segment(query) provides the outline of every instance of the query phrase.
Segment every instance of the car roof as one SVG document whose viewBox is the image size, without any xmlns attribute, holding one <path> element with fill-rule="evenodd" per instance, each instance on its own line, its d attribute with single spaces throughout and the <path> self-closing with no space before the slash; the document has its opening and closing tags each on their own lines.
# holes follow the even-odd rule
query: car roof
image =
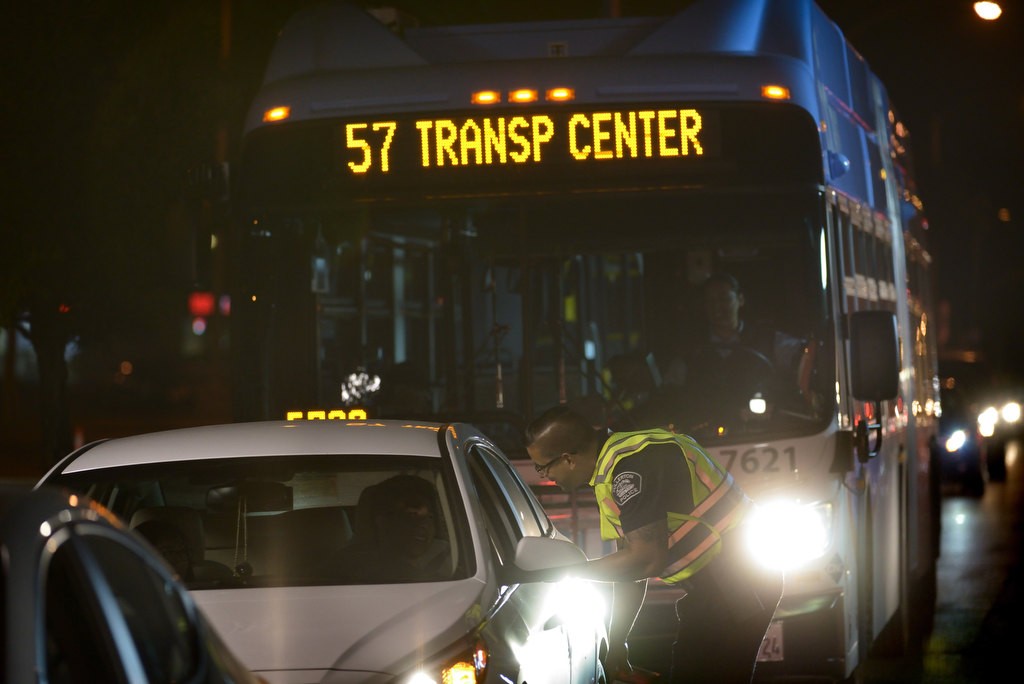
<svg viewBox="0 0 1024 684">
<path fill-rule="evenodd" d="M 91 444 L 70 455 L 56 470 L 63 473 L 83 472 L 94 469 L 168 462 L 229 458 L 300 455 L 331 455 L 344 454 L 417 456 L 441 458 L 437 432 L 449 428 L 457 434 L 476 433 L 470 426 L 396 420 L 332 421 L 267 421 L 199 426 L 118 438 Z"/>
</svg>

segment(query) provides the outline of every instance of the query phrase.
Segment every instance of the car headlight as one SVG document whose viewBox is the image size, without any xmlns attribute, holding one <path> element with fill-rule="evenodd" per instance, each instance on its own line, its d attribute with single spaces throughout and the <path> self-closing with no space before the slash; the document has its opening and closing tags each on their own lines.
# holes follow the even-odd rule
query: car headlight
<svg viewBox="0 0 1024 684">
<path fill-rule="evenodd" d="M 831 542 L 832 519 L 832 506 L 826 503 L 804 504 L 787 501 L 779 501 L 756 506 L 746 527 L 746 544 L 752 555 L 757 561 L 767 567 L 786 570 L 794 569 L 825 554 Z"/>
<path fill-rule="evenodd" d="M 461 644 L 456 645 L 452 652 L 447 652 L 421 664 L 398 680 L 404 684 L 477 684 L 483 681 L 487 669 L 488 653 L 486 645 L 481 639 L 471 647 Z"/>
<path fill-rule="evenodd" d="M 599 594 L 592 582 L 574 578 L 570 578 L 551 584 L 547 599 L 547 612 L 557 616 L 560 620 L 569 625 L 592 625 L 606 622 L 605 602 L 604 597 Z"/>
<path fill-rule="evenodd" d="M 1010 401 L 1003 405 L 1003 406 L 1000 410 L 1000 416 L 1003 422 L 1009 424 L 1015 424 L 1021 420 L 1021 405 L 1015 401 Z"/>
<path fill-rule="evenodd" d="M 997 424 L 999 420 L 999 411 L 993 406 L 989 406 L 979 413 L 977 420 L 979 433 L 983 436 L 988 437 L 993 435 Z"/>
<path fill-rule="evenodd" d="M 947 438 L 945 442 L 945 448 L 947 452 L 952 453 L 959 451 L 967 443 L 967 435 L 965 431 L 961 429 L 956 429 Z M 981 434 L 985 434 L 983 429 Z"/>
</svg>

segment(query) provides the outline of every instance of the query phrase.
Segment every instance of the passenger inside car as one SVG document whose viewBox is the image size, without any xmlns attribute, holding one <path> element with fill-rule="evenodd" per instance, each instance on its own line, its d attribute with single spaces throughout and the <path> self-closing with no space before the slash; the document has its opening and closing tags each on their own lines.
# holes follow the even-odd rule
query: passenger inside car
<svg viewBox="0 0 1024 684">
<path fill-rule="evenodd" d="M 232 578 L 233 573 L 229 566 L 206 558 L 206 546 L 204 529 L 200 511 L 182 506 L 143 507 L 132 515 L 129 527 L 145 537 L 169 562 L 189 588 L 197 588 L 214 585 Z"/>
<path fill-rule="evenodd" d="M 185 582 L 193 580 L 192 561 L 184 535 L 175 525 L 165 520 L 157 519 L 148 519 L 135 526 L 134 531 L 142 535 L 154 547 L 173 569 L 180 579 Z"/>
</svg>

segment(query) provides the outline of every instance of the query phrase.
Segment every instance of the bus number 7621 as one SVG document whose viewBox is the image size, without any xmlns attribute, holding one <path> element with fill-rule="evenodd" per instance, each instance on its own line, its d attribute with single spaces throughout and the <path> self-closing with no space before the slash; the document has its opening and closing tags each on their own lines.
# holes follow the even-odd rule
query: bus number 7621
<svg viewBox="0 0 1024 684">
<path fill-rule="evenodd" d="M 788 466 L 788 470 L 793 473 L 796 469 L 796 449 L 792 446 L 779 448 L 765 445 L 748 448 L 741 451 L 737 449 L 723 449 L 719 451 L 719 460 L 724 463 L 729 471 L 733 471 L 736 465 L 746 473 L 767 472 L 780 472 Z"/>
</svg>

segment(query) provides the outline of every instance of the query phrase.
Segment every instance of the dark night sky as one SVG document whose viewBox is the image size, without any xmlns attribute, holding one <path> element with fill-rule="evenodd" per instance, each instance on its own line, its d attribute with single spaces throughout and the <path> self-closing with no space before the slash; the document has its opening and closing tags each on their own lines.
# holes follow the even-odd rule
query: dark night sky
<svg viewBox="0 0 1024 684">
<path fill-rule="evenodd" d="M 970 0 L 911 1 L 903 0 L 822 0 L 819 4 L 834 19 L 887 85 L 890 95 L 911 128 L 919 182 L 931 228 L 931 245 L 938 267 L 940 296 L 951 304 L 951 346 L 980 346 L 995 362 L 1018 374 L 1024 371 L 1018 340 L 1024 332 L 1024 309 L 1016 298 L 1024 289 L 1024 270 L 1020 262 L 1024 240 L 1024 205 L 1021 192 L 1024 179 L 1024 4 L 1018 1 L 1004 2 L 1004 15 L 996 22 L 983 22 L 974 15 Z M 999 220 L 999 209 L 1009 209 L 1009 221 Z"/>
</svg>

